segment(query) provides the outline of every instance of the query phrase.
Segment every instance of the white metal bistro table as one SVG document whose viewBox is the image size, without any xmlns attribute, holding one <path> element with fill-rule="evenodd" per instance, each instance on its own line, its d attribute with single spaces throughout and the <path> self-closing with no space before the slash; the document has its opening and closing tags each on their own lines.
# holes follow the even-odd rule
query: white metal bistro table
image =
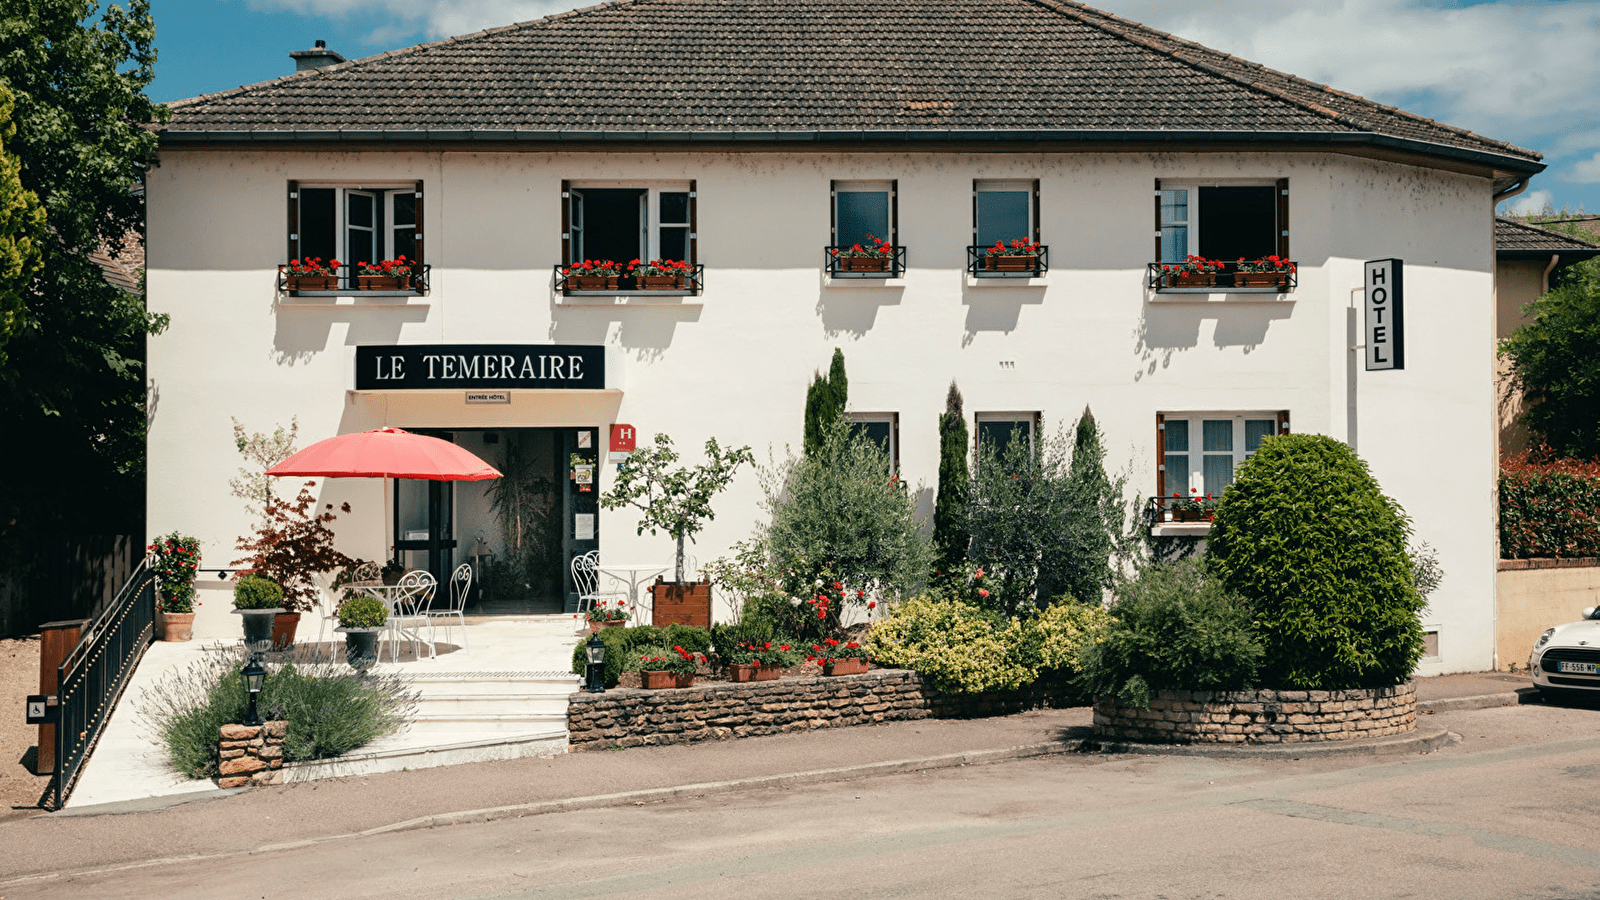
<svg viewBox="0 0 1600 900">
<path fill-rule="evenodd" d="M 387 627 L 391 633 L 390 639 L 391 661 L 398 660 L 397 643 L 402 638 L 414 646 L 418 644 L 429 644 L 431 654 L 431 641 L 423 638 L 420 632 L 420 627 L 408 631 L 400 624 L 407 618 L 415 618 L 411 614 L 402 612 L 399 608 L 400 600 L 405 592 L 413 587 L 400 583 L 390 584 L 380 581 L 349 582 L 346 587 L 360 591 L 382 602 L 389 613 Z"/>
<path fill-rule="evenodd" d="M 620 563 L 602 562 L 596 567 L 599 572 L 618 584 L 627 582 L 630 609 L 637 611 L 638 606 L 638 589 L 641 583 L 673 568 L 674 563 Z M 653 620 L 653 602 L 651 610 Z"/>
</svg>

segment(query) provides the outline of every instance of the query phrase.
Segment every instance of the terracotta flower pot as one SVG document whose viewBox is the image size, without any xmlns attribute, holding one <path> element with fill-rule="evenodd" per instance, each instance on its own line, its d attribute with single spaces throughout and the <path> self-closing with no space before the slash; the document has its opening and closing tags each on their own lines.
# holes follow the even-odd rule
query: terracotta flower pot
<svg viewBox="0 0 1600 900">
<path fill-rule="evenodd" d="M 639 288 L 643 290 L 682 290 L 684 281 L 682 274 L 672 275 L 645 275 L 638 278 Z"/>
<path fill-rule="evenodd" d="M 288 275 L 287 280 L 287 289 L 291 291 L 329 291 L 338 289 L 338 276 L 310 275 Z"/>
<path fill-rule="evenodd" d="M 1012 272 L 1033 271 L 1038 268 L 1038 257 L 1031 255 L 1008 255 L 994 256 L 984 256 L 985 269 L 993 271 L 1008 271 Z"/>
<path fill-rule="evenodd" d="M 619 276 L 582 275 L 574 274 L 566 277 L 566 288 L 574 290 L 617 290 L 619 281 Z"/>
<path fill-rule="evenodd" d="M 729 680 L 733 682 L 746 682 L 775 680 L 781 677 L 782 667 L 757 664 L 730 664 L 728 668 Z"/>
<path fill-rule="evenodd" d="M 889 271 L 892 261 L 890 257 L 841 257 L 837 258 L 839 271 L 850 272 L 882 272 Z"/>
<path fill-rule="evenodd" d="M 1210 287 L 1215 286 L 1217 277 L 1215 273 L 1176 272 L 1164 274 L 1164 282 L 1167 287 Z"/>
<path fill-rule="evenodd" d="M 283 612 L 274 617 L 271 634 L 274 650 L 283 650 L 292 647 L 294 643 L 297 629 L 301 617 L 301 613 Z"/>
<path fill-rule="evenodd" d="M 178 613 L 162 612 L 160 616 L 162 624 L 162 640 L 170 642 L 186 642 L 192 640 L 193 624 L 195 613 Z"/>
<path fill-rule="evenodd" d="M 684 688 L 692 686 L 695 677 L 694 673 L 685 673 L 681 674 L 667 671 L 640 671 L 642 689 L 655 689 Z"/>
<path fill-rule="evenodd" d="M 358 286 L 362 290 L 388 291 L 411 290 L 411 274 L 397 276 L 385 275 L 357 275 Z"/>
<path fill-rule="evenodd" d="M 849 658 L 850 659 L 839 659 L 826 663 L 823 668 L 823 674 L 827 676 L 834 676 L 856 674 L 861 674 L 867 672 L 870 664 L 864 659 Z"/>
<path fill-rule="evenodd" d="M 1238 272 L 1233 275 L 1235 287 L 1270 287 L 1283 288 L 1287 287 L 1288 279 L 1288 273 L 1266 272 L 1258 272 L 1252 273 Z"/>
<path fill-rule="evenodd" d="M 622 627 L 626 625 L 626 620 L 610 621 L 591 621 L 588 622 L 588 628 L 591 633 L 597 632 L 605 629 Z"/>
</svg>

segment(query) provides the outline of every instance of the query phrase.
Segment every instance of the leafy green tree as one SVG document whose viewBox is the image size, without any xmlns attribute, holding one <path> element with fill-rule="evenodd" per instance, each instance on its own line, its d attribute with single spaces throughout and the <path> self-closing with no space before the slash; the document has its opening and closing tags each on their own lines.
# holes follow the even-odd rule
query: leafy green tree
<svg viewBox="0 0 1600 900">
<path fill-rule="evenodd" d="M 1600 458 L 1600 259 L 1590 259 L 1557 271 L 1550 291 L 1535 300 L 1526 311 L 1532 320 L 1500 343 L 1500 352 L 1511 361 L 1510 378 L 1530 402 L 1526 413 L 1527 425 L 1551 447 L 1565 456 L 1581 459 Z M 1540 226 L 1568 231 L 1579 237 L 1591 240 L 1593 236 L 1558 222 L 1542 222 Z"/>
<path fill-rule="evenodd" d="M 146 313 L 143 298 L 109 285 L 90 255 L 104 245 L 114 252 L 142 234 L 144 202 L 139 180 L 157 151 L 157 136 L 145 125 L 166 119 L 166 108 L 153 104 L 143 92 L 153 77 L 154 27 L 147 0 L 99 9 L 93 0 L 11 0 L 0 6 L 0 79 L 14 96 L 16 133 L 6 147 L 20 161 L 22 187 L 37 194 L 48 220 L 38 245 L 42 266 L 28 291 L 0 373 L 0 413 L 11 434 L 27 438 L 6 442 L 5 469 L 15 473 L 44 458 L 61 477 L 8 479 L 0 493 L 0 525 L 8 533 L 53 526 L 81 530 L 143 532 L 145 407 L 144 338 L 164 321 Z"/>
<path fill-rule="evenodd" d="M 1264 647 L 1260 683 L 1266 687 L 1315 690 L 1389 686 L 1406 680 L 1423 652 L 1423 635 L 1419 617 L 1424 601 L 1418 591 L 1407 545 L 1411 525 L 1398 504 L 1383 493 L 1363 462 L 1349 447 L 1327 436 L 1304 434 L 1272 437 L 1238 468 L 1216 511 L 1205 560 L 1225 588 L 1244 597 L 1253 607 L 1256 631 Z"/>
<path fill-rule="evenodd" d="M 0 83 L 0 363 L 4 362 L 3 345 L 18 327 L 23 313 L 24 300 L 42 263 L 37 241 L 43 236 L 45 217 L 36 195 L 22 186 L 20 161 L 3 147 L 15 136 L 12 93 Z"/>
<path fill-rule="evenodd" d="M 933 521 L 933 541 L 936 557 L 935 564 L 942 573 L 955 573 L 966 560 L 971 539 L 967 524 L 971 499 L 972 485 L 968 462 L 968 434 L 963 411 L 963 397 L 953 380 L 947 393 L 946 411 L 939 418 L 940 452 L 938 484 Z"/>
<path fill-rule="evenodd" d="M 684 582 L 685 543 L 714 517 L 710 500 L 730 483 L 740 464 L 755 462 L 748 446 L 724 451 L 713 437 L 704 445 L 705 463 L 694 467 L 676 466 L 679 457 L 667 435 L 658 433 L 654 438 L 654 446 L 636 450 L 614 478 L 611 489 L 599 499 L 607 510 L 630 506 L 643 512 L 636 533 L 665 531 L 676 539 L 675 582 Z"/>
<path fill-rule="evenodd" d="M 844 357 L 840 349 L 835 348 L 827 377 L 817 373 L 808 391 L 806 400 L 803 442 L 804 454 L 814 453 L 822 444 L 825 431 L 834 420 L 844 415 L 848 400 L 848 381 L 845 371 Z"/>
</svg>

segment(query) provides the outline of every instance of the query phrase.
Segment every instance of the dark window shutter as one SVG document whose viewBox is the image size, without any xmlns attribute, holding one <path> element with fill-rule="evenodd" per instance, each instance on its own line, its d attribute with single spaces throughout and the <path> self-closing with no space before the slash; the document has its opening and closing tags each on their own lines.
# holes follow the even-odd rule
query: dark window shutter
<svg viewBox="0 0 1600 900">
<path fill-rule="evenodd" d="M 561 256 L 560 261 L 563 266 L 570 265 L 573 261 L 571 254 L 571 236 L 570 232 L 571 222 L 571 189 L 569 180 L 562 180 L 560 184 L 561 230 Z"/>
<path fill-rule="evenodd" d="M 890 426 L 893 433 L 893 440 L 891 441 L 894 451 L 893 457 L 891 461 L 892 467 L 892 474 L 897 476 L 900 471 L 900 447 L 899 424 L 899 414 L 896 412 L 892 414 Z"/>
<path fill-rule="evenodd" d="M 299 181 L 289 180 L 287 190 L 287 254 L 286 261 L 299 259 L 300 255 L 299 218 Z"/>
<path fill-rule="evenodd" d="M 890 190 L 890 233 L 891 243 L 898 248 L 900 242 L 898 236 L 898 180 L 892 180 Z"/>
<path fill-rule="evenodd" d="M 1157 413 L 1156 418 L 1156 495 L 1160 497 L 1166 497 L 1165 449 L 1164 428 L 1164 414 Z"/>
<path fill-rule="evenodd" d="M 1288 179 L 1277 179 L 1276 185 L 1277 191 L 1277 223 L 1278 227 L 1277 246 L 1277 254 L 1286 259 L 1290 257 Z"/>
<path fill-rule="evenodd" d="M 1161 193 L 1160 180 L 1155 178 L 1154 187 L 1154 247 L 1152 261 L 1160 262 L 1162 258 L 1161 238 L 1162 226 Z"/>
<path fill-rule="evenodd" d="M 978 241 L 978 181 L 974 178 L 972 188 L 972 235 L 971 244 L 976 245 Z"/>
<path fill-rule="evenodd" d="M 1040 224 L 1041 220 L 1040 201 L 1040 179 L 1034 179 L 1032 186 L 1032 226 L 1033 232 L 1032 239 L 1034 243 L 1041 243 L 1041 231 Z"/>
<path fill-rule="evenodd" d="M 837 229 L 837 181 L 830 180 L 829 214 L 830 226 L 829 245 L 838 246 Z"/>
<path fill-rule="evenodd" d="M 1290 433 L 1290 414 L 1288 410 L 1282 410 L 1277 413 L 1277 428 L 1278 434 L 1286 434 Z"/>
<path fill-rule="evenodd" d="M 688 205 L 688 220 L 689 224 L 688 247 L 688 259 L 686 260 L 691 266 L 697 264 L 698 260 L 697 245 L 697 184 L 696 180 L 690 180 L 689 184 Z"/>
<path fill-rule="evenodd" d="M 424 244 L 425 227 L 424 222 L 424 183 L 421 179 L 414 183 L 414 215 L 415 231 L 414 238 L 415 242 L 413 252 L 415 262 L 420 266 L 426 259 Z"/>
</svg>

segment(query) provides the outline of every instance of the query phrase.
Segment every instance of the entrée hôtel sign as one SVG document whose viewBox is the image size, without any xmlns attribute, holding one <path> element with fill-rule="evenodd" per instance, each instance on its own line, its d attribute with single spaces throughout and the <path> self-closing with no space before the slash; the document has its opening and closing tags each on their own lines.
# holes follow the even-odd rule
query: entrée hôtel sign
<svg viewBox="0 0 1600 900">
<path fill-rule="evenodd" d="M 403 390 L 436 389 L 479 390 L 534 389 L 603 389 L 605 385 L 604 347 L 597 345 L 390 345 L 356 347 L 356 390 Z"/>
</svg>

